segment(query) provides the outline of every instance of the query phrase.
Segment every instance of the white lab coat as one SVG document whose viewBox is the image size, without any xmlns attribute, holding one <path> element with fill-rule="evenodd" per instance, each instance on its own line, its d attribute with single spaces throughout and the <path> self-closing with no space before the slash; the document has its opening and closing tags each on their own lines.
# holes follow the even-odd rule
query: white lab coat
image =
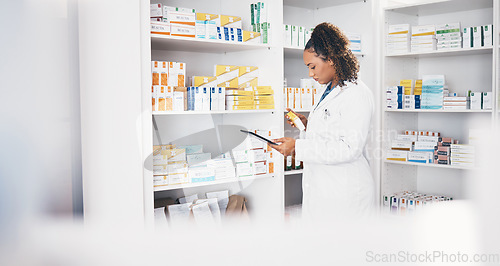
<svg viewBox="0 0 500 266">
<path fill-rule="evenodd" d="M 368 162 L 363 153 L 370 129 L 372 116 L 374 108 L 373 94 L 363 82 L 358 80 L 358 84 L 349 83 L 342 87 L 336 87 L 318 104 L 314 106 L 308 118 L 307 128 L 305 134 L 305 138 L 297 139 L 295 146 L 296 159 L 303 161 L 304 166 L 302 183 L 303 189 L 303 202 L 302 209 L 303 217 L 315 220 L 324 220 L 323 218 L 332 218 L 336 220 L 356 219 L 369 217 L 374 208 L 374 200 L 375 187 Z"/>
</svg>

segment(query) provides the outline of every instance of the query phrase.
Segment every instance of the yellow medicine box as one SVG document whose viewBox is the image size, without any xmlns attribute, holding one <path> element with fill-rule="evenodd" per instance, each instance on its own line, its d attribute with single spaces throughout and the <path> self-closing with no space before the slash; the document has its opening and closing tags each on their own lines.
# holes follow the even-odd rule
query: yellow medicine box
<svg viewBox="0 0 500 266">
<path fill-rule="evenodd" d="M 242 30 L 243 36 L 243 42 L 261 43 L 261 33 L 249 31 Z"/>
<path fill-rule="evenodd" d="M 216 83 L 217 77 L 207 76 L 193 76 L 192 79 L 192 86 L 199 87 L 216 87 Z"/>
<path fill-rule="evenodd" d="M 205 21 L 210 21 L 215 20 L 219 18 L 219 16 L 218 14 L 200 13 L 196 13 L 196 20 Z"/>
<path fill-rule="evenodd" d="M 247 88 L 254 87 L 258 85 L 258 79 L 257 77 L 253 78 L 240 78 L 242 77 L 238 78 L 238 88 Z"/>
<path fill-rule="evenodd" d="M 257 77 L 258 67 L 252 66 L 239 66 L 239 77 L 245 76 L 250 77 Z"/>
</svg>

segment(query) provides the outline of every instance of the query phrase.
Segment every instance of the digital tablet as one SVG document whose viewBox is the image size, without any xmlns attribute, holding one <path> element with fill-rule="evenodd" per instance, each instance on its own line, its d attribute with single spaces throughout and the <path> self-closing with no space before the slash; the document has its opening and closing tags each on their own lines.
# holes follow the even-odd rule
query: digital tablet
<svg viewBox="0 0 500 266">
<path fill-rule="evenodd" d="M 256 134 L 253 132 L 248 131 L 244 130 L 240 130 L 240 131 L 251 135 L 252 136 L 256 137 L 260 140 L 268 143 L 271 144 L 276 145 L 280 145 L 277 143 L 273 142 L 270 140 L 257 134 Z"/>
</svg>

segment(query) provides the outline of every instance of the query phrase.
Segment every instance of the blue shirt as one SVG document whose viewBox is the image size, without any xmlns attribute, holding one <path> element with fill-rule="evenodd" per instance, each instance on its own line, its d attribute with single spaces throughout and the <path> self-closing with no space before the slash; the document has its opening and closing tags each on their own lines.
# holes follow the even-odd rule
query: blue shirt
<svg viewBox="0 0 500 266">
<path fill-rule="evenodd" d="M 320 99 L 318 103 L 318 106 L 320 102 L 321 104 L 321 102 L 335 87 L 332 88 L 332 82 L 330 82 L 327 87 L 327 88 Z"/>
</svg>

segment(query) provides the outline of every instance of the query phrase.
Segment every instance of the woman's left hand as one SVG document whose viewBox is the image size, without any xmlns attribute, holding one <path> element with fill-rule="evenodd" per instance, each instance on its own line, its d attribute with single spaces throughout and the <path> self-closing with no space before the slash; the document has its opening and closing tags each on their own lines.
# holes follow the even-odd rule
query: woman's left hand
<svg viewBox="0 0 500 266">
<path fill-rule="evenodd" d="M 283 137 L 285 138 L 274 139 L 273 142 L 280 143 L 282 143 L 279 145 L 275 145 L 269 144 L 271 147 L 275 149 L 279 152 L 285 156 L 293 155 L 295 152 L 295 139 L 287 137 Z"/>
</svg>

